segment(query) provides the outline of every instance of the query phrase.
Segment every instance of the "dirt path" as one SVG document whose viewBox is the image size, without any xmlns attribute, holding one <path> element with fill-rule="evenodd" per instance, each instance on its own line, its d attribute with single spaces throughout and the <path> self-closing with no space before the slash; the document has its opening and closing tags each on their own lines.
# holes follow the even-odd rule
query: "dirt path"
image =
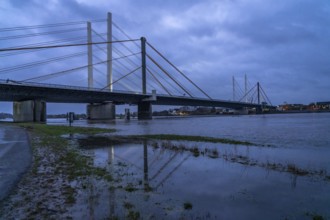
<svg viewBox="0 0 330 220">
<path fill-rule="evenodd" d="M 0 124 L 0 201 L 4 199 L 8 194 L 13 187 L 20 179 L 22 175 L 27 169 L 31 163 L 31 151 L 27 133 L 24 129 L 18 127 L 7 125 Z"/>
</svg>

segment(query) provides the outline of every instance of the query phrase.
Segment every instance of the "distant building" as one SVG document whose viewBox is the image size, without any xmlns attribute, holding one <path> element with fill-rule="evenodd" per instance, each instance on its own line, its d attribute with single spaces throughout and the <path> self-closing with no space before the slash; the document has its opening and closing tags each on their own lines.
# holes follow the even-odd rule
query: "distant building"
<svg viewBox="0 0 330 220">
<path fill-rule="evenodd" d="M 300 111 L 307 110 L 307 106 L 302 104 L 282 104 L 284 105 L 279 105 L 277 109 L 280 111 Z"/>
<path fill-rule="evenodd" d="M 317 103 L 312 103 L 308 105 L 308 109 L 313 110 L 330 110 L 330 102 L 315 102 Z"/>
<path fill-rule="evenodd" d="M 314 103 L 310 103 L 309 105 L 297 104 L 288 104 L 286 103 L 282 105 L 279 105 L 277 108 L 278 111 L 284 111 L 282 112 L 289 111 L 309 111 L 313 112 L 318 111 L 329 111 L 330 109 L 330 102 L 316 102 Z"/>
</svg>

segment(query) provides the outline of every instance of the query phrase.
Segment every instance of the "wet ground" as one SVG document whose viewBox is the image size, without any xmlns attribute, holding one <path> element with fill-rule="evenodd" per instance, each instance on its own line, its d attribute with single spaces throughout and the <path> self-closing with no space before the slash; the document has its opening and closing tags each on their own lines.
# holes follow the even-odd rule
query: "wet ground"
<svg viewBox="0 0 330 220">
<path fill-rule="evenodd" d="M 22 176 L 29 166 L 31 162 L 31 150 L 29 144 L 28 137 L 24 129 L 12 126 L 7 126 L 0 125 L 0 201 L 6 197 L 15 184 L 19 181 L 21 176 Z"/>
</svg>

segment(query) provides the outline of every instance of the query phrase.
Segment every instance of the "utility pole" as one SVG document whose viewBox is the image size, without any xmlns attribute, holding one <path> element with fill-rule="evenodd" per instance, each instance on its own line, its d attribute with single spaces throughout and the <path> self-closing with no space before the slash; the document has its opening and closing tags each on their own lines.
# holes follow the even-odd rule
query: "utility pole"
<svg viewBox="0 0 330 220">
<path fill-rule="evenodd" d="M 113 80 L 112 73 L 112 36 L 112 15 L 109 11 L 107 18 L 107 55 L 107 79 L 106 86 L 107 84 L 110 91 L 114 90 L 113 89 L 113 85 L 112 84 Z"/>
<path fill-rule="evenodd" d="M 87 34 L 88 52 L 88 88 L 93 88 L 93 64 L 92 47 L 92 33 L 91 22 L 87 22 Z"/>
<path fill-rule="evenodd" d="M 145 37 L 141 37 L 141 54 L 142 58 L 141 56 L 142 64 L 142 93 L 145 94 L 147 93 L 146 82 L 146 39 Z"/>
</svg>

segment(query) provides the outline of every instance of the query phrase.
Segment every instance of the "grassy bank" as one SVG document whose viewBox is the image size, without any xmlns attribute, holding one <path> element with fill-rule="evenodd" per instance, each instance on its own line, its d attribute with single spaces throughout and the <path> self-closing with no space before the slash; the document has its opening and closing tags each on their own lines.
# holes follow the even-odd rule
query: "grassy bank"
<svg viewBox="0 0 330 220">
<path fill-rule="evenodd" d="M 115 130 L 107 129 L 76 127 L 60 126 L 51 126 L 43 124 L 32 124 L 27 123 L 18 125 L 28 131 L 30 136 L 32 152 L 32 165 L 30 171 L 23 177 L 16 190 L 1 207 L 0 214 L 0 219 L 29 219 L 66 218 L 65 214 L 70 206 L 76 202 L 76 198 L 77 190 L 84 187 L 81 180 L 88 178 L 92 176 L 107 181 L 112 181 L 112 176 L 105 169 L 93 166 L 93 161 L 92 157 L 82 154 L 74 145 L 70 139 L 66 139 L 60 136 L 66 134 L 85 134 L 89 135 L 114 132 Z"/>
<path fill-rule="evenodd" d="M 250 143 L 252 142 L 234 140 L 230 139 L 220 138 L 216 138 L 201 136 L 182 135 L 164 134 L 157 134 L 153 135 L 133 135 L 128 137 L 135 138 L 155 139 L 160 140 L 169 140 L 184 141 L 203 142 L 216 143 L 220 143 L 238 145 L 253 146 L 251 145 L 258 146 L 258 144 Z"/>
<path fill-rule="evenodd" d="M 56 126 L 43 124 L 26 123 L 22 123 L 17 125 L 31 131 L 35 132 L 40 135 L 52 136 L 53 137 L 58 137 L 58 139 L 61 135 L 68 134 L 85 134 L 90 135 L 102 133 L 111 133 L 117 131 L 113 129 L 94 128 L 88 127 L 58 126 L 57 124 Z"/>
</svg>

